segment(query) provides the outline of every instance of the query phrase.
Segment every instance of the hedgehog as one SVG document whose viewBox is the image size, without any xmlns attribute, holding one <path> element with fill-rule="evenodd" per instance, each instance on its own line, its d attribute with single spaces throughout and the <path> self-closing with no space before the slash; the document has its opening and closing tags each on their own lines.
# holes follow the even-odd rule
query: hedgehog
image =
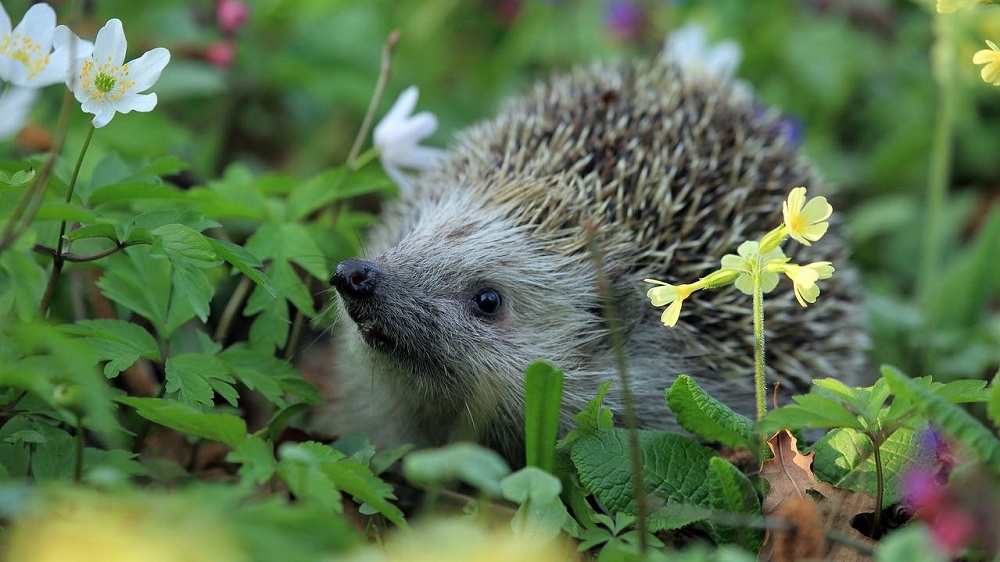
<svg viewBox="0 0 1000 562">
<path fill-rule="evenodd" d="M 664 391 L 679 374 L 691 375 L 708 393 L 747 416 L 754 411 L 751 300 L 731 287 L 700 293 L 687 301 L 677 327 L 664 328 L 646 296 L 648 277 L 673 283 L 690 282 L 718 268 L 722 256 L 782 223 L 781 202 L 796 185 L 821 194 L 824 186 L 816 170 L 781 131 L 776 112 L 764 110 L 744 85 L 690 69 L 663 53 L 652 59 L 596 63 L 551 78 L 505 104 L 495 117 L 463 131 L 442 162 L 414 179 L 411 188 L 382 210 L 382 222 L 369 233 L 365 258 L 342 260 L 331 279 L 341 313 L 351 320 L 340 324 L 331 422 L 338 433 L 361 432 L 382 448 L 408 443 L 424 448 L 469 439 L 496 450 L 515 466 L 524 463 L 524 370 L 535 360 L 545 360 L 565 371 L 562 422 L 563 431 L 605 380 L 614 382 L 605 402 L 617 415 L 623 412 L 619 378 L 603 302 L 617 319 L 639 426 L 648 429 L 677 430 L 677 424 L 665 404 Z M 865 341 L 856 276 L 847 263 L 845 244 L 835 225 L 823 240 L 806 249 L 789 243 L 788 255 L 797 261 L 831 260 L 838 268 L 817 302 L 803 310 L 786 287 L 765 297 L 769 380 L 788 393 L 805 391 L 813 377 L 835 377 L 854 384 L 863 368 Z M 600 248 L 602 271 L 598 271 L 590 243 Z M 606 292 L 598 291 L 598 274 L 609 280 Z"/>
</svg>

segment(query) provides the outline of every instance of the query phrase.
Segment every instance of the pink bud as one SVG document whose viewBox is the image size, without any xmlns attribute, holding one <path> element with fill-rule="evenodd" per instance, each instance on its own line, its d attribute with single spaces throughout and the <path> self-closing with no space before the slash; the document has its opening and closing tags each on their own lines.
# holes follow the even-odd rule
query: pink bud
<svg viewBox="0 0 1000 562">
<path fill-rule="evenodd" d="M 216 13 L 219 26 L 221 30 L 227 33 L 233 33 L 243 26 L 246 21 L 249 17 L 249 7 L 243 2 L 239 0 L 217 0 L 216 5 Z"/>
<path fill-rule="evenodd" d="M 210 45 L 204 52 L 204 57 L 209 63 L 217 67 L 225 69 L 230 67 L 235 56 L 235 46 L 233 42 L 229 40 L 223 40 Z"/>
</svg>

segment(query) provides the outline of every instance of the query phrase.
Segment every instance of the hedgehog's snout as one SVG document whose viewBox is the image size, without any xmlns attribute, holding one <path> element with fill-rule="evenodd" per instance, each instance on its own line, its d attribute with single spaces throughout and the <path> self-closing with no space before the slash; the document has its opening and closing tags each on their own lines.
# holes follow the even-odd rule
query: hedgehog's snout
<svg viewBox="0 0 1000 562">
<path fill-rule="evenodd" d="M 339 263 L 330 281 L 340 295 L 346 299 L 365 299 L 371 296 L 374 292 L 382 275 L 380 268 L 375 264 L 369 261 L 356 259 L 345 259 Z"/>
</svg>

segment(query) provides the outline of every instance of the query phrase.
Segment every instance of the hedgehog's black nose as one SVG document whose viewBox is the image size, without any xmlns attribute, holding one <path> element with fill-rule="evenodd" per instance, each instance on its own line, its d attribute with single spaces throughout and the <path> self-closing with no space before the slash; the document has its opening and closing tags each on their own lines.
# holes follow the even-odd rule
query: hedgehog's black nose
<svg viewBox="0 0 1000 562">
<path fill-rule="evenodd" d="M 339 263 L 330 281 L 340 294 L 345 297 L 366 298 L 373 293 L 381 275 L 381 270 L 373 263 L 368 261 L 355 259 L 345 259 Z"/>
</svg>

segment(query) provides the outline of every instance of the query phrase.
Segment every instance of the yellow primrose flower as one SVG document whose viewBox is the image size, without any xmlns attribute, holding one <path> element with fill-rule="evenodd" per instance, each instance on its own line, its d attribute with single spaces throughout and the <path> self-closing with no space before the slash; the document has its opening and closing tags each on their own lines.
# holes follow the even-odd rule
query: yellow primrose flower
<svg viewBox="0 0 1000 562">
<path fill-rule="evenodd" d="M 804 266 L 790 263 L 772 266 L 771 269 L 782 272 L 793 282 L 795 296 L 800 305 L 804 307 L 816 301 L 821 291 L 815 281 L 831 278 L 835 270 L 829 261 L 811 263 Z"/>
<path fill-rule="evenodd" d="M 832 213 L 832 207 L 827 201 L 825 197 L 816 197 L 806 202 L 806 188 L 798 187 L 792 190 L 787 200 L 781 204 L 785 227 L 789 236 L 806 246 L 820 239 L 825 233 L 829 226 L 827 220 Z"/>
<path fill-rule="evenodd" d="M 703 283 L 699 282 L 692 284 L 673 285 L 652 279 L 644 279 L 645 282 L 661 285 L 648 290 L 647 295 L 654 307 L 669 305 L 661 315 L 661 321 L 665 326 L 672 327 L 677 323 L 683 301 L 697 290 L 703 288 Z"/>
<path fill-rule="evenodd" d="M 995 86 L 1000 86 L 1000 48 L 990 40 L 986 40 L 989 49 L 984 49 L 975 53 L 973 57 L 973 63 L 986 65 L 981 70 L 981 76 L 984 81 Z"/>
<path fill-rule="evenodd" d="M 766 269 L 767 264 L 776 263 L 782 264 L 789 261 L 779 246 L 761 255 L 758 242 L 752 241 L 746 241 L 739 246 L 737 250 L 738 255 L 728 254 L 721 259 L 721 268 L 725 270 L 738 272 L 738 276 L 735 281 L 736 288 L 744 294 L 752 295 L 754 291 L 754 278 L 755 272 L 761 276 L 761 285 L 763 294 L 772 291 L 778 283 L 778 275 Z"/>
</svg>

